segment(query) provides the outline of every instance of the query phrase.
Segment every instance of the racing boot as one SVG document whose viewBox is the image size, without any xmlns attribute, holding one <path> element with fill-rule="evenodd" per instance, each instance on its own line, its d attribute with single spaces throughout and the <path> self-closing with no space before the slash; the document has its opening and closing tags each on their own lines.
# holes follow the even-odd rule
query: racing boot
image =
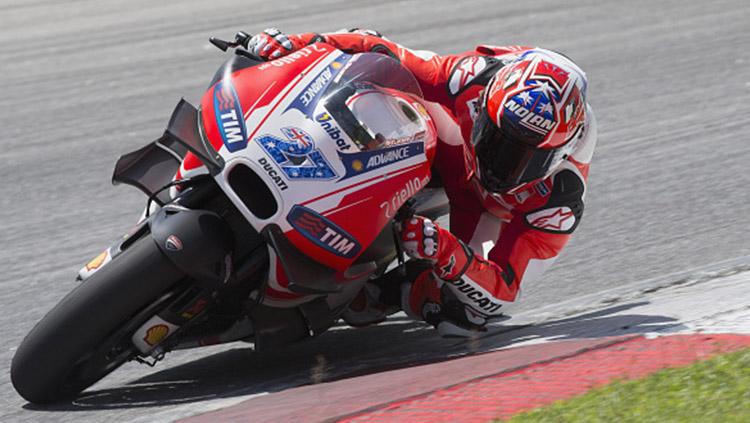
<svg viewBox="0 0 750 423">
<path fill-rule="evenodd" d="M 343 313 L 341 318 L 349 325 L 355 327 L 361 327 L 376 324 L 385 320 L 389 315 L 399 311 L 398 306 L 388 305 L 380 301 L 381 289 L 376 285 L 372 283 L 366 283 L 354 299 Z"/>
</svg>

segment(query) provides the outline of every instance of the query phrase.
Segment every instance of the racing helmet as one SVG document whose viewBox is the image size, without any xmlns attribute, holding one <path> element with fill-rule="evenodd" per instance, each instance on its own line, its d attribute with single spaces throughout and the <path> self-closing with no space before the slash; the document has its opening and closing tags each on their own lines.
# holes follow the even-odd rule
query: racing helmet
<svg viewBox="0 0 750 423">
<path fill-rule="evenodd" d="M 553 173 L 576 148 L 577 141 L 581 138 L 585 116 L 586 77 L 582 70 L 570 60 L 558 53 L 541 49 L 533 49 L 524 53 L 501 69 L 491 80 L 484 92 L 473 128 L 471 141 L 474 149 L 474 174 L 482 188 L 493 193 L 506 193 L 515 191 L 529 183 L 546 177 Z"/>
</svg>

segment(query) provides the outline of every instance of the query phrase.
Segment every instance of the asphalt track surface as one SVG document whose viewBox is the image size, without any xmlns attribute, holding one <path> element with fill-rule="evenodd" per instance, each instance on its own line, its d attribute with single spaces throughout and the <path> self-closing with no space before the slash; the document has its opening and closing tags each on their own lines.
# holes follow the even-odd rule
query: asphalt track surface
<svg viewBox="0 0 750 423">
<path fill-rule="evenodd" d="M 543 306 L 750 253 L 746 232 L 750 216 L 750 192 L 747 168 L 750 158 L 750 3 L 743 1 L 538 1 L 514 3 L 491 1 L 340 1 L 296 2 L 186 1 L 0 1 L 0 314 L 0 402 L 0 421 L 133 421 L 168 420 L 196 412 L 202 399 L 234 398 L 352 374 L 362 374 L 473 351 L 471 345 L 439 340 L 431 330 L 397 317 L 388 325 L 360 330 L 335 330 L 312 341 L 272 354 L 254 354 L 245 344 L 171 354 L 154 369 L 128 364 L 104 380 L 89 396 L 71 405 L 42 410 L 28 405 L 12 390 L 7 371 L 16 346 L 30 329 L 74 284 L 75 271 L 135 221 L 145 199 L 135 189 L 108 184 L 115 158 L 159 136 L 180 96 L 195 103 L 224 56 L 205 41 L 211 35 L 231 37 L 235 30 L 257 31 L 272 25 L 289 32 L 333 30 L 353 26 L 373 28 L 410 47 L 448 53 L 470 49 L 477 43 L 539 45 L 565 52 L 586 70 L 590 81 L 589 99 L 599 120 L 599 142 L 591 172 L 584 220 L 561 258 L 541 283 L 526 287 L 515 312 L 530 313 Z"/>
</svg>

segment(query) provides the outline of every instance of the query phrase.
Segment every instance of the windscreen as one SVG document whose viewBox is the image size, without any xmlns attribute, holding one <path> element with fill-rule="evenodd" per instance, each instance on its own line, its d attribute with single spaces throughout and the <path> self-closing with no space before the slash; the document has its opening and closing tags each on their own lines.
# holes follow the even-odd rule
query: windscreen
<svg viewBox="0 0 750 423">
<path fill-rule="evenodd" d="M 362 151 L 374 150 L 415 141 L 425 133 L 424 120 L 420 118 L 417 108 L 421 106 L 413 100 L 412 96 L 422 98 L 422 93 L 414 76 L 396 60 L 383 54 L 366 53 L 355 56 L 327 89 L 323 96 L 323 104 L 328 112 Z"/>
</svg>

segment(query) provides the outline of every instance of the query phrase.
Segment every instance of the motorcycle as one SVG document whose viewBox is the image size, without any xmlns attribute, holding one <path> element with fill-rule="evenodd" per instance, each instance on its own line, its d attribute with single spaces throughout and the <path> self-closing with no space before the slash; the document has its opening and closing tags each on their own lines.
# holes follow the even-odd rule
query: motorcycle
<svg viewBox="0 0 750 423">
<path fill-rule="evenodd" d="M 436 129 L 414 76 L 395 59 L 376 53 L 348 54 L 324 43 L 312 44 L 285 57 L 264 62 L 242 47 L 249 34 L 238 33 L 234 42 L 210 38 L 219 49 L 235 52 L 216 72 L 197 108 L 183 99 L 177 105 L 161 138 L 118 159 L 112 181 L 137 187 L 148 196 L 144 217 L 128 234 L 85 265 L 78 275 L 80 283 L 33 328 L 17 349 L 11 365 L 11 380 L 17 392 L 29 402 L 42 404 L 71 399 L 128 360 L 154 365 L 169 351 L 237 341 L 251 342 L 257 350 L 272 349 L 319 335 L 335 324 L 365 283 L 404 263 L 393 223 L 415 213 L 435 218 L 447 212 L 447 199 L 430 172 L 436 146 Z M 194 172 L 182 172 L 189 161 L 200 164 Z"/>
</svg>

